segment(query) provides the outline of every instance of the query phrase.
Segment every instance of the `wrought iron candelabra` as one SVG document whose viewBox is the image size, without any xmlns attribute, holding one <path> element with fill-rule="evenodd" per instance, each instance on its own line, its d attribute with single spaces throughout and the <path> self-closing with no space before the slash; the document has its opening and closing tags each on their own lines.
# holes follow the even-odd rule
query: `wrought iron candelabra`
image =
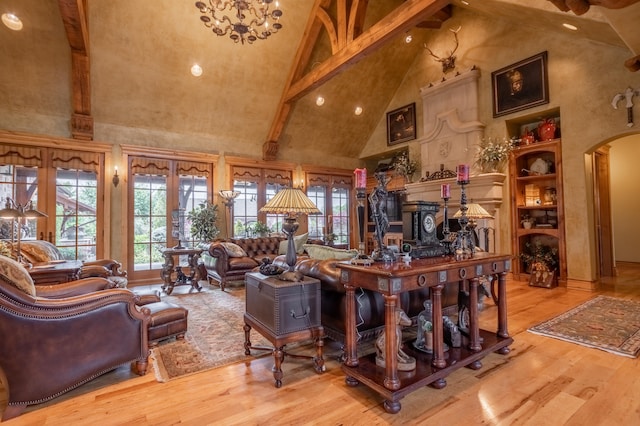
<svg viewBox="0 0 640 426">
<path fill-rule="evenodd" d="M 452 244 L 452 249 L 456 260 L 468 259 L 472 257 L 475 251 L 475 245 L 472 238 L 470 229 L 468 229 L 469 219 L 467 215 L 468 205 L 467 207 L 466 185 L 468 181 L 459 181 L 458 182 L 461 188 L 461 194 L 460 209 L 461 213 L 458 222 L 460 226 L 460 230 L 458 231 L 455 239 Z"/>
</svg>

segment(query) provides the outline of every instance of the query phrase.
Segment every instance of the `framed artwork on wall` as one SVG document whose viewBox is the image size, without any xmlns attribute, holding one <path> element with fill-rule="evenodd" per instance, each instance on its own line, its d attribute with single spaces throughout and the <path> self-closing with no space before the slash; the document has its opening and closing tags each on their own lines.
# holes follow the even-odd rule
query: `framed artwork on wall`
<svg viewBox="0 0 640 426">
<path fill-rule="evenodd" d="M 416 126 L 415 103 L 413 103 L 389 112 L 387 112 L 387 141 L 389 146 L 415 139 L 416 139 Z"/>
<path fill-rule="evenodd" d="M 492 72 L 493 110 L 493 117 L 497 117 L 548 103 L 549 97 L 547 67 L 547 51 L 538 54 L 496 71 Z"/>
</svg>

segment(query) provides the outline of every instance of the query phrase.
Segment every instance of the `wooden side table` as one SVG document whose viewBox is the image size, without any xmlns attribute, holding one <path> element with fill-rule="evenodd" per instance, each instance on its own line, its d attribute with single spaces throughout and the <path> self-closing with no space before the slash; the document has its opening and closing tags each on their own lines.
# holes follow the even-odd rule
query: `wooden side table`
<svg viewBox="0 0 640 426">
<path fill-rule="evenodd" d="M 245 354 L 250 355 L 252 349 L 269 350 L 273 352 L 275 364 L 273 370 L 276 388 L 281 388 L 283 375 L 281 365 L 286 355 L 293 357 L 312 359 L 316 373 L 322 373 L 325 369 L 323 356 L 324 330 L 320 322 L 320 281 L 306 276 L 299 282 L 282 281 L 275 277 L 256 273 L 247 273 L 245 277 L 246 285 L 246 312 L 244 316 L 245 324 Z M 285 352 L 284 348 L 286 344 L 303 341 L 311 339 L 315 342 L 316 356 L 295 355 Z M 257 346 L 252 346 L 250 339 L 250 332 L 252 327 L 273 344 L 273 348 Z"/>
<path fill-rule="evenodd" d="M 54 261 L 36 264 L 31 267 L 28 271 L 33 280 L 36 285 L 49 285 L 69 282 L 79 279 L 81 269 L 82 265 L 82 261 L 78 260 L 67 260 L 63 261 Z"/>
<path fill-rule="evenodd" d="M 164 282 L 162 289 L 169 296 L 172 292 L 174 287 L 182 285 L 191 285 L 193 289 L 200 291 L 202 288 L 198 282 L 200 278 L 198 264 L 202 249 L 196 248 L 165 248 L 162 252 L 164 263 L 161 273 L 161 277 Z M 177 267 L 174 258 L 176 257 L 185 256 L 189 259 L 186 265 L 180 265 L 179 260 Z M 183 266 L 189 266 L 189 275 L 184 274 L 182 270 Z"/>
</svg>

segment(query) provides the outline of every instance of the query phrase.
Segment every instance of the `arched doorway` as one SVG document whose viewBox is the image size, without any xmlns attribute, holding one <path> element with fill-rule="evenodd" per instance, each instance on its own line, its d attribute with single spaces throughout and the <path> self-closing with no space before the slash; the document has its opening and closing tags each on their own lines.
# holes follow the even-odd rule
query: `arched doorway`
<svg viewBox="0 0 640 426">
<path fill-rule="evenodd" d="M 614 139 L 606 142 L 590 153 L 591 157 L 593 184 L 594 220 L 597 254 L 598 277 L 616 276 L 616 262 L 623 262 L 640 263 L 640 251 L 636 248 L 640 237 L 640 228 L 637 224 L 637 213 L 640 209 L 640 199 L 637 195 L 640 184 L 640 168 L 637 163 L 640 158 L 640 132 Z"/>
</svg>

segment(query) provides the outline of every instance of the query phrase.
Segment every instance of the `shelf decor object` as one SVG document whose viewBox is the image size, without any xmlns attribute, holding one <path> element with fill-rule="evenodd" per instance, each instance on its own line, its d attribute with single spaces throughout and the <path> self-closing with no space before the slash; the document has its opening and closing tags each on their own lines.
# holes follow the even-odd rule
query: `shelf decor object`
<svg viewBox="0 0 640 426">
<path fill-rule="evenodd" d="M 287 215 L 282 226 L 282 231 L 287 237 L 288 241 L 286 257 L 286 262 L 289 269 L 278 276 L 281 280 L 298 282 L 302 280 L 303 276 L 299 271 L 295 271 L 295 267 L 297 258 L 295 245 L 293 237 L 299 226 L 297 219 L 297 214 L 305 214 L 322 213 L 317 207 L 304 193 L 300 188 L 285 188 L 280 191 L 261 208 L 260 212 L 283 214 Z"/>
</svg>

